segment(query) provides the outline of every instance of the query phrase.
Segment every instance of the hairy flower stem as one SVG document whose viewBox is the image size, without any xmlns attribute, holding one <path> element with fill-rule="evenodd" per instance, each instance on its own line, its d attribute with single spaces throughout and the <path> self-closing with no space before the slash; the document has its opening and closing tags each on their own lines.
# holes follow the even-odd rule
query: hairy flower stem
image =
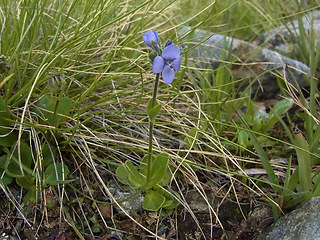
<svg viewBox="0 0 320 240">
<path fill-rule="evenodd" d="M 147 174 L 146 179 L 148 183 L 150 181 L 151 163 L 152 154 L 153 140 L 153 127 L 154 121 L 150 119 L 149 120 L 149 145 L 147 161 Z M 152 102 L 151 108 L 155 107 L 157 94 L 159 82 L 160 74 L 161 73 L 157 73 L 154 85 L 153 97 Z"/>
</svg>

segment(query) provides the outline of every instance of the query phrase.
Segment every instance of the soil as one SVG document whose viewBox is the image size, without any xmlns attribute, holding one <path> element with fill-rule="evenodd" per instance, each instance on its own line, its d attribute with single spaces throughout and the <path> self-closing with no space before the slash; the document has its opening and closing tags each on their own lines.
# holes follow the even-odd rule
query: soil
<svg viewBox="0 0 320 240">
<path fill-rule="evenodd" d="M 262 229 L 272 223 L 272 213 L 268 206 L 264 205 L 259 206 L 254 210 L 254 214 L 252 214 L 246 219 L 243 218 L 239 212 L 237 204 L 227 201 L 219 207 L 219 213 L 218 215 L 224 230 L 221 227 L 217 222 L 211 223 L 209 212 L 199 212 L 195 214 L 201 228 L 206 238 L 204 238 L 195 222 L 189 213 L 181 214 L 178 220 L 179 224 L 178 229 L 178 239 L 227 239 L 247 240 L 252 239 L 261 233 Z"/>
<path fill-rule="evenodd" d="M 224 229 L 223 230 L 212 213 L 212 217 L 207 211 L 194 211 L 194 217 L 182 206 L 178 207 L 173 215 L 160 217 L 155 213 L 143 211 L 139 212 L 130 212 L 136 221 L 165 239 L 184 239 L 188 240 L 199 239 L 227 239 L 248 240 L 252 239 L 260 233 L 263 228 L 272 223 L 272 214 L 270 208 L 264 203 L 256 206 L 252 209 L 243 206 L 242 210 L 245 211 L 246 218 L 245 220 L 239 210 L 238 204 L 227 199 L 225 199 L 218 209 L 218 216 Z M 67 216 L 60 218 L 60 208 L 57 203 L 44 214 L 43 208 L 39 205 L 31 205 L 27 206 L 23 209 L 24 215 L 32 226 L 28 226 L 24 220 L 11 203 L 7 201 L 3 193 L 0 202 L 0 236 L 10 236 L 14 239 L 30 239 L 49 240 L 80 239 L 72 227 L 72 223 Z M 78 202 L 74 201 L 70 201 L 66 204 L 68 212 L 73 222 L 81 232 L 85 239 L 89 240 L 128 239 L 155 239 L 130 219 L 109 205 L 100 204 L 96 206 L 86 199 L 82 199 L 82 209 L 79 208 Z M 98 207 L 107 225 L 115 227 L 120 231 L 116 234 L 112 231 L 112 227 L 106 229 L 102 221 L 98 216 L 96 207 Z M 87 225 L 90 225 L 92 233 L 91 234 Z M 84 212 L 86 219 L 82 218 Z"/>
</svg>

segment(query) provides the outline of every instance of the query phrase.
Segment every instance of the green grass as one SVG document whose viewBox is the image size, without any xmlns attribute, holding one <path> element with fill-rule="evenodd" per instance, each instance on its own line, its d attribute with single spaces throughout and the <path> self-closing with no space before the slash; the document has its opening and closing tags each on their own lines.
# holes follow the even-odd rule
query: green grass
<svg viewBox="0 0 320 240">
<path fill-rule="evenodd" d="M 128 159 L 137 165 L 148 151 L 148 126 L 147 103 L 151 97 L 154 79 L 146 48 L 142 41 L 142 34 L 150 29 L 157 30 L 163 45 L 169 38 L 178 44 L 184 44 L 177 33 L 181 27 L 188 26 L 251 41 L 264 32 L 318 8 L 319 4 L 317 0 L 293 3 L 289 1 L 238 0 L 212 1 L 202 0 L 122 1 L 116 0 L 72 1 L 17 1 L 3 0 L 0 4 L 0 89 L 1 93 L 0 106 L 0 150 L 1 204 L 8 206 L 11 213 L 18 211 L 28 226 L 40 226 L 51 221 L 53 208 L 59 223 L 67 221 L 80 239 L 86 234 L 98 237 L 103 231 L 110 233 L 114 231 L 125 235 L 118 223 L 107 224 L 95 205 L 102 202 L 118 205 L 108 188 L 108 184 L 115 176 L 116 168 Z M 209 202 L 204 189 L 216 187 L 223 189 L 226 197 L 238 203 L 240 213 L 248 215 L 242 208 L 240 196 L 245 188 L 247 199 L 252 198 L 258 202 L 267 201 L 273 208 L 274 217 L 278 218 L 284 210 L 298 203 L 320 195 L 320 176 L 318 172 L 320 128 L 319 123 L 319 93 L 317 84 L 320 50 L 314 51 L 317 37 L 314 32 L 307 36 L 302 34 L 297 38 L 298 50 L 292 57 L 304 62 L 311 68 L 310 85 L 310 97 L 304 97 L 300 88 L 297 95 L 284 85 L 282 90 L 289 101 L 284 100 L 264 118 L 258 119 L 255 110 L 257 104 L 245 92 L 241 94 L 233 83 L 235 77 L 231 70 L 231 62 L 221 65 L 217 71 L 188 66 L 186 58 L 172 85 L 166 85 L 160 80 L 158 101 L 163 107 L 154 124 L 154 151 L 170 155 L 170 169 L 174 174 L 168 187 L 178 192 L 180 204 L 193 214 L 183 196 L 187 193 L 183 186 L 186 182 Z M 135 216 L 125 211 L 125 215 L 151 235 L 156 236 L 158 225 L 144 226 Z M 250 169 L 265 169 L 267 174 L 262 177 L 248 174 Z M 215 220 L 223 228 L 214 208 L 208 207 L 213 226 Z M 95 213 L 82 208 L 83 201 L 90 204 Z M 220 185 L 214 179 L 225 178 L 226 185 Z M 296 105 L 296 113 L 289 111 L 292 101 Z M 287 164 L 275 162 L 280 158 L 287 159 Z M 21 198 L 14 197 L 15 189 L 19 189 Z M 190 48 L 186 48 L 183 54 L 185 58 Z M 302 133 L 294 132 L 297 126 Z M 51 199 L 56 199 L 56 203 L 50 204 Z"/>
</svg>

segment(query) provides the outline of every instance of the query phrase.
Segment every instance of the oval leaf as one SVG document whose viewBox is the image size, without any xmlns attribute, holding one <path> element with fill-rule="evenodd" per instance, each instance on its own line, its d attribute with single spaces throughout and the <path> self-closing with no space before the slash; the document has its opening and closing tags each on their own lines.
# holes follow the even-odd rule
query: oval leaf
<svg viewBox="0 0 320 240">
<path fill-rule="evenodd" d="M 51 164 L 46 168 L 45 173 L 45 183 L 51 185 L 57 185 L 66 182 L 67 178 L 67 177 L 70 172 L 67 166 L 61 163 L 56 163 L 58 164 Z"/>
<path fill-rule="evenodd" d="M 16 183 L 21 187 L 25 189 L 30 189 L 33 185 L 35 178 L 31 176 L 30 175 L 25 173 L 24 177 L 20 178 L 16 178 Z"/>
<path fill-rule="evenodd" d="M 129 181 L 131 185 L 137 187 L 141 187 L 145 185 L 146 181 L 145 177 L 141 174 L 140 173 L 130 160 L 128 160 L 125 162 L 125 166 L 129 173 L 128 178 Z"/>
<path fill-rule="evenodd" d="M 148 103 L 147 107 L 147 111 L 149 118 L 151 122 L 154 122 L 155 119 L 159 112 L 160 112 L 162 105 L 158 104 L 156 100 L 155 105 L 156 106 L 152 106 L 153 100 L 152 98 L 151 98 Z"/>
<path fill-rule="evenodd" d="M 128 178 L 129 172 L 125 166 L 123 165 L 119 165 L 121 166 L 117 167 L 116 171 L 116 175 L 119 182 L 121 182 L 121 183 L 126 185 L 130 185 L 129 179 Z"/>
<path fill-rule="evenodd" d="M 151 188 L 157 184 L 158 184 L 165 174 L 167 170 L 169 158 L 169 155 L 166 153 L 161 153 L 155 158 L 151 166 L 151 171 L 150 173 L 151 179 L 148 185 L 149 188 Z"/>
<path fill-rule="evenodd" d="M 287 112 L 293 105 L 293 101 L 285 99 L 284 99 L 280 101 L 273 106 L 271 113 L 268 120 L 267 127 L 269 129 L 273 127 L 278 121 L 278 120 L 277 116 L 281 117 L 281 115 Z"/>
<path fill-rule="evenodd" d="M 150 211 L 158 211 L 162 206 L 165 202 L 166 200 L 164 196 L 160 193 L 156 191 L 152 190 L 153 191 L 148 191 L 145 196 L 143 201 L 142 204 L 143 209 Z"/>
</svg>

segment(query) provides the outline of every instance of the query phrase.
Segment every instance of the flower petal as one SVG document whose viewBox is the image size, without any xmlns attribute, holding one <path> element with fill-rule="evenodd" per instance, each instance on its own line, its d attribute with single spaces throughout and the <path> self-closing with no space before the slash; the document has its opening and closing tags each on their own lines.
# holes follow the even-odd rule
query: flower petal
<svg viewBox="0 0 320 240">
<path fill-rule="evenodd" d="M 170 46 L 168 45 L 172 45 L 172 41 L 170 40 L 166 42 L 165 47 Z"/>
<path fill-rule="evenodd" d="M 143 40 L 148 46 L 152 47 L 152 41 L 156 43 L 158 46 L 159 42 L 158 35 L 156 31 L 149 30 L 149 31 L 143 34 L 142 36 Z"/>
<path fill-rule="evenodd" d="M 164 59 L 160 56 L 156 56 L 153 61 L 153 65 L 152 70 L 154 73 L 158 73 L 162 72 L 165 66 Z"/>
<path fill-rule="evenodd" d="M 166 65 L 165 64 L 164 70 L 163 68 L 162 75 L 163 79 L 166 84 L 170 84 L 173 80 L 175 76 L 175 74 L 174 70 L 170 67 Z"/>
<path fill-rule="evenodd" d="M 158 45 L 159 42 L 158 33 L 155 31 L 153 31 L 156 41 L 155 41 Z"/>
<path fill-rule="evenodd" d="M 182 58 L 181 54 L 178 58 L 174 59 L 171 63 L 171 65 L 174 69 L 175 70 L 177 71 L 180 70 L 181 62 Z"/>
<path fill-rule="evenodd" d="M 172 44 L 168 46 L 163 49 L 162 53 L 162 57 L 166 60 L 173 60 L 179 57 L 180 56 L 180 52 L 181 52 L 178 46 Z"/>
</svg>

